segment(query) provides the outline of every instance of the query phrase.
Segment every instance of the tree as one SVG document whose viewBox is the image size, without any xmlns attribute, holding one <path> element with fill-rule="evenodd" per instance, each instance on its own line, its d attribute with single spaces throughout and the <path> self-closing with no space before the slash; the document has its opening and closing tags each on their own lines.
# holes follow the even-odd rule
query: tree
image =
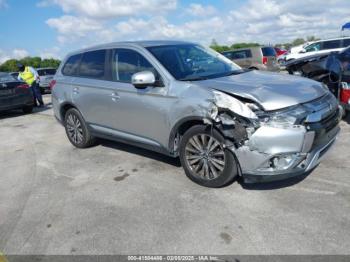
<svg viewBox="0 0 350 262">
<path fill-rule="evenodd" d="M 56 59 L 51 58 L 49 59 L 42 59 L 39 57 L 26 57 L 24 58 L 19 60 L 13 59 L 8 60 L 4 62 L 4 63 L 0 65 L 0 71 L 3 72 L 9 72 L 18 71 L 17 63 L 23 64 L 25 66 L 31 66 L 35 68 L 45 67 L 49 67 L 58 68 L 59 65 L 61 61 Z"/>
<path fill-rule="evenodd" d="M 260 46 L 260 44 L 258 43 L 236 43 L 231 45 L 231 49 L 235 49 L 244 48 L 253 47 Z"/>
<path fill-rule="evenodd" d="M 212 41 L 210 47 L 216 51 L 218 52 L 222 52 L 230 50 L 230 47 L 229 47 L 225 45 L 221 46 L 223 45 L 219 45 L 215 39 L 212 39 Z"/>
<path fill-rule="evenodd" d="M 293 45 L 291 46 L 297 46 L 305 43 L 306 41 L 302 38 L 298 38 L 294 40 L 293 40 L 291 44 Z"/>
<path fill-rule="evenodd" d="M 320 40 L 320 38 L 316 38 L 315 36 L 309 36 L 306 38 L 308 42 L 311 42 Z"/>
</svg>

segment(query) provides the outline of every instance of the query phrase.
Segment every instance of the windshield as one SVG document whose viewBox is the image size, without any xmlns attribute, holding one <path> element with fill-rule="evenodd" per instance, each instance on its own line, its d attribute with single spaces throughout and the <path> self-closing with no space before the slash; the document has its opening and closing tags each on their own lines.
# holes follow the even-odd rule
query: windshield
<svg viewBox="0 0 350 262">
<path fill-rule="evenodd" d="M 0 83 L 9 82 L 15 81 L 15 78 L 9 74 L 7 73 L 0 73 Z"/>
<path fill-rule="evenodd" d="M 194 81 L 220 77 L 243 72 L 243 70 L 237 65 L 217 52 L 205 48 L 199 45 L 191 44 L 186 44 L 182 45 L 173 45 L 150 47 L 147 48 L 169 72 L 175 79 L 183 81 Z"/>
</svg>

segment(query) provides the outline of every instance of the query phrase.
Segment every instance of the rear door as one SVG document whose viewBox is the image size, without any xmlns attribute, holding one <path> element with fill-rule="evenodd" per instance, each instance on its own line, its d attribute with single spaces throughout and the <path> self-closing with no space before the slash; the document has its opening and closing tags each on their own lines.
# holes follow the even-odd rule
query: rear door
<svg viewBox="0 0 350 262">
<path fill-rule="evenodd" d="M 110 113 L 110 100 L 112 92 L 109 82 L 106 79 L 106 59 L 108 51 L 104 49 L 91 51 L 83 53 L 77 72 L 71 83 L 72 101 L 78 108 L 82 114 L 86 122 L 93 124 L 108 127 L 112 126 L 109 120 Z"/>
</svg>

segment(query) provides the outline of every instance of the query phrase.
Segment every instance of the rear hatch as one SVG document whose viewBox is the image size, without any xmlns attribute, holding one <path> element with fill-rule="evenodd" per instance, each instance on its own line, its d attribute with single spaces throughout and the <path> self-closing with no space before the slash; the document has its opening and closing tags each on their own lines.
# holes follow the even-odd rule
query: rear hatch
<svg viewBox="0 0 350 262">
<path fill-rule="evenodd" d="M 22 82 L 13 80 L 14 81 L 8 82 L 0 82 L 0 108 L 5 108 L 10 107 L 16 105 L 20 105 L 27 102 L 28 100 L 32 95 L 29 86 Z"/>
<path fill-rule="evenodd" d="M 38 70 L 38 72 L 40 79 L 40 85 L 43 86 L 49 86 L 49 84 L 53 78 L 56 72 L 56 70 L 54 69 L 41 69 L 43 70 Z"/>
<path fill-rule="evenodd" d="M 262 47 L 261 50 L 262 50 L 263 58 L 263 64 L 267 66 L 268 67 L 278 67 L 276 56 L 276 52 L 274 48 L 272 47 Z"/>
</svg>

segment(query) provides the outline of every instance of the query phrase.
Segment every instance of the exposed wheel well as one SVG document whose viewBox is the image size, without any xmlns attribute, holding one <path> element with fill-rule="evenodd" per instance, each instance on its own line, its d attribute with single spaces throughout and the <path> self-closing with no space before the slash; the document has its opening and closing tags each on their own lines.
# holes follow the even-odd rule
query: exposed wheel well
<svg viewBox="0 0 350 262">
<path fill-rule="evenodd" d="M 66 104 L 62 106 L 60 112 L 62 121 L 64 120 L 66 112 L 70 109 L 73 108 L 77 108 L 71 104 Z"/>
<path fill-rule="evenodd" d="M 177 124 L 173 129 L 170 135 L 169 148 L 172 153 L 173 151 L 176 156 L 178 150 L 179 144 L 181 138 L 187 130 L 193 126 L 198 125 L 204 125 L 203 120 L 199 118 L 197 119 L 193 119 Z"/>
<path fill-rule="evenodd" d="M 253 66 L 254 67 L 249 67 L 249 69 L 256 70 L 260 70 L 258 68 Z"/>
</svg>

